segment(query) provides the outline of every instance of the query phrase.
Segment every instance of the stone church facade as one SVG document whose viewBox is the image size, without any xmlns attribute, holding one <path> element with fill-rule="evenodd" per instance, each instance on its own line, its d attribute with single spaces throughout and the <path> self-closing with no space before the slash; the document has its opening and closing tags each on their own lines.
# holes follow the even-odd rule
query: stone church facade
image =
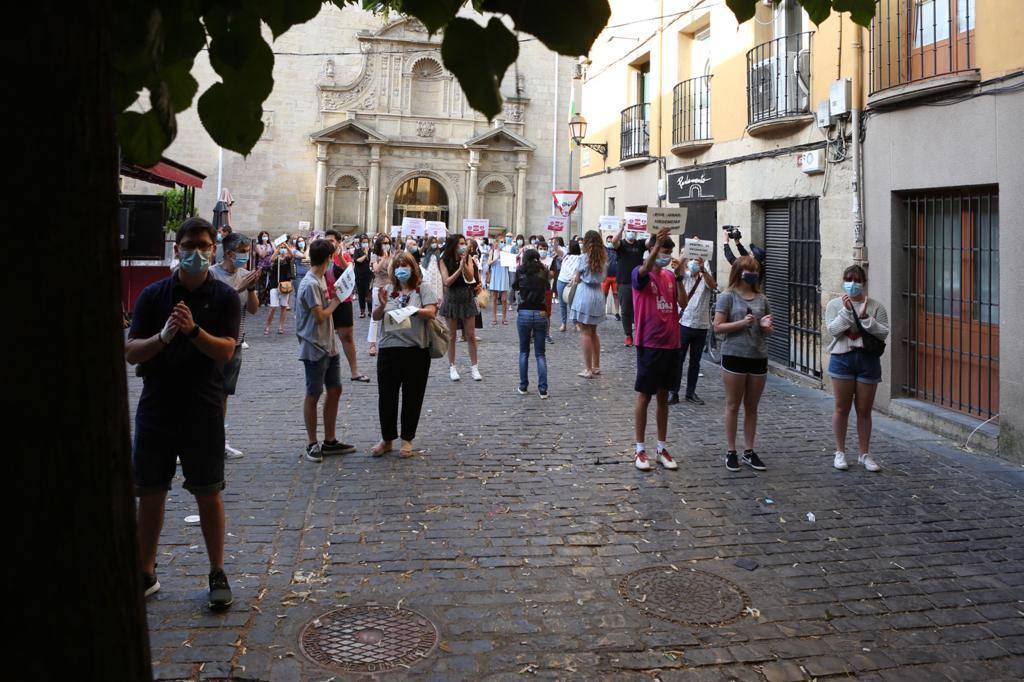
<svg viewBox="0 0 1024 682">
<path fill-rule="evenodd" d="M 386 231 L 406 216 L 446 221 L 450 231 L 460 229 L 463 217 L 489 218 L 494 233 L 508 229 L 521 233 L 541 232 L 551 209 L 552 174 L 558 188 L 566 188 L 569 178 L 568 116 L 573 60 L 565 57 L 557 58 L 536 40 L 522 42 L 518 63 L 509 69 L 501 89 L 506 106 L 491 123 L 470 108 L 457 81 L 442 65 L 439 36 L 430 37 L 419 21 L 400 18 L 385 19 L 359 9 L 326 7 L 315 20 L 295 28 L 273 42 L 275 87 L 264 106 L 265 133 L 247 158 L 224 151 L 221 178 L 234 197 L 232 224 L 244 232 L 296 232 L 301 221 L 316 229 L 337 229 L 345 233 Z M 209 175 L 205 186 L 197 195 L 197 207 L 203 217 L 212 212 L 217 190 L 219 150 L 202 127 L 193 108 L 179 117 L 179 136 L 165 155 Z M 197 59 L 195 72 L 202 90 L 217 78 L 207 62 Z M 126 185 L 125 192 L 143 190 Z"/>
</svg>

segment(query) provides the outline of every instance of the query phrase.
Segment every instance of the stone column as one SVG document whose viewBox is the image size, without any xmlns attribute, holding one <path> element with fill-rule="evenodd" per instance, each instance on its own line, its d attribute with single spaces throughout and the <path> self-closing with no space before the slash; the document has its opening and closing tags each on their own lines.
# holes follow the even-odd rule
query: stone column
<svg viewBox="0 0 1024 682">
<path fill-rule="evenodd" d="M 478 189 L 478 181 L 479 151 L 470 149 L 469 152 L 469 160 L 468 164 L 469 170 L 469 177 L 467 191 L 467 205 L 466 209 L 467 213 L 465 217 L 470 218 L 478 218 L 482 216 L 477 215 Z"/>
<path fill-rule="evenodd" d="M 366 229 L 367 233 L 371 235 L 377 233 L 380 229 L 378 213 L 379 206 L 380 182 L 380 149 L 379 145 L 371 145 L 370 165 L 368 182 L 367 203 L 367 218 Z"/>
<path fill-rule="evenodd" d="M 314 216 L 314 231 L 323 231 L 325 222 L 325 190 L 327 170 L 327 143 L 317 143 L 316 189 L 315 193 Z"/>
<path fill-rule="evenodd" d="M 520 159 L 516 167 L 517 176 L 516 187 L 515 212 L 515 235 L 526 235 L 526 167 L 524 159 Z"/>
</svg>

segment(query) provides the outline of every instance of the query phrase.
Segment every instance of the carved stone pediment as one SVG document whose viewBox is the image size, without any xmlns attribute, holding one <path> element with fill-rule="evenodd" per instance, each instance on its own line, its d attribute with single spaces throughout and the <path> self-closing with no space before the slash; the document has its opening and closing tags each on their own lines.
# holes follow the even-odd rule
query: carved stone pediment
<svg viewBox="0 0 1024 682">
<path fill-rule="evenodd" d="M 536 146 L 521 136 L 504 127 L 490 129 L 471 138 L 463 143 L 464 147 L 471 149 L 480 149 L 504 151 L 518 151 L 531 152 L 535 150 Z"/>
<path fill-rule="evenodd" d="M 310 137 L 312 142 L 321 142 L 343 144 L 385 143 L 389 139 L 364 123 L 350 119 L 313 133 Z"/>
</svg>

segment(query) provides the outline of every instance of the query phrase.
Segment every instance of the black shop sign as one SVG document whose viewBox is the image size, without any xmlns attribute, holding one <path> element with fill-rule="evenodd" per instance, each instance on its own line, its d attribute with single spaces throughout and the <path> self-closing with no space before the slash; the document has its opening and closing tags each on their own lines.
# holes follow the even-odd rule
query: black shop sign
<svg viewBox="0 0 1024 682">
<path fill-rule="evenodd" d="M 677 204 L 695 201 L 711 201 L 724 200 L 726 196 L 726 166 L 717 166 L 697 170 L 675 169 L 668 172 L 668 202 Z"/>
</svg>

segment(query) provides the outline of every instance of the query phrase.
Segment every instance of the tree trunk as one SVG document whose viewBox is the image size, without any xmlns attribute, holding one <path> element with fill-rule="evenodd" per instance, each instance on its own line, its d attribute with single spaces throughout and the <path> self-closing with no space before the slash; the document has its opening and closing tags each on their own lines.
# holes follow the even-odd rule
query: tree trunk
<svg viewBox="0 0 1024 682">
<path fill-rule="evenodd" d="M 134 500 L 131 487 L 128 412 L 120 301 L 120 270 L 117 228 L 118 162 L 110 83 L 110 0 L 68 3 L 45 0 L 24 5 L 26 14 L 8 34 L 13 65 L 7 85 L 16 122 L 7 130 L 7 142 L 15 147 L 7 175 L 7 206 L 26 218 L 7 220 L 8 260 L 16 265 L 8 282 L 8 338 L 19 350 L 6 358 L 5 392 L 10 402 L 15 451 L 6 453 L 15 473 L 7 480 L 9 493 L 29 501 L 4 524 L 16 535 L 10 563 L 20 578 L 8 588 L 26 608 L 19 614 L 12 649 L 18 662 L 41 645 L 53 658 L 29 660 L 20 679 L 150 680 L 151 676 L 147 627 L 137 562 Z"/>
</svg>

